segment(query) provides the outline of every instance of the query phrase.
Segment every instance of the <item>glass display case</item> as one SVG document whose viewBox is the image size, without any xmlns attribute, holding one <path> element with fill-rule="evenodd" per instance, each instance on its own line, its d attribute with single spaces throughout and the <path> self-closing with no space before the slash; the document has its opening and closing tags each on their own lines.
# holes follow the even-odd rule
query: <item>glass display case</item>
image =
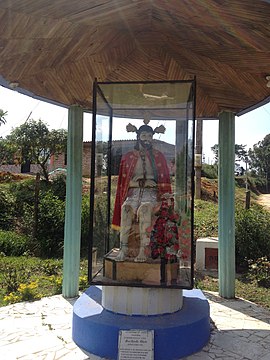
<svg viewBox="0 0 270 360">
<path fill-rule="evenodd" d="M 92 284 L 123 286 L 185 288 L 189 289 L 193 287 L 193 219 L 194 185 L 194 133 L 195 111 L 195 79 L 186 81 L 146 82 L 95 82 L 93 92 L 93 114 L 91 168 L 89 251 L 89 279 Z M 97 254 L 97 261 L 93 261 L 95 250 Z"/>
</svg>

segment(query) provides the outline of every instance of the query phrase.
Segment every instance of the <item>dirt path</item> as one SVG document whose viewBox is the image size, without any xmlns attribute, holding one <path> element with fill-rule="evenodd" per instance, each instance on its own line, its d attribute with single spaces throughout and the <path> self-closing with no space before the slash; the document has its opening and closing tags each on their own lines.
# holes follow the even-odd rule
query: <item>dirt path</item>
<svg viewBox="0 0 270 360">
<path fill-rule="evenodd" d="M 258 199 L 258 203 L 263 206 L 270 211 L 270 194 L 263 194 L 259 196 Z"/>
</svg>

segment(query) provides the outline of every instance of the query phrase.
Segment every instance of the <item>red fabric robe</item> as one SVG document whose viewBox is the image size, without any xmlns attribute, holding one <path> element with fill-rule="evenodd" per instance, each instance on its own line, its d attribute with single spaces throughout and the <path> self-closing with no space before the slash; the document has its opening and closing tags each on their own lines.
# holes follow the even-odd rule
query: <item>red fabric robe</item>
<svg viewBox="0 0 270 360">
<path fill-rule="evenodd" d="M 117 188 L 113 217 L 112 222 L 112 228 L 116 230 L 120 230 L 121 218 L 121 208 L 127 196 L 130 181 L 133 175 L 135 167 L 139 158 L 139 151 L 134 150 L 129 152 L 122 157 L 120 167 Z M 157 172 L 157 184 L 158 200 L 160 200 L 162 195 L 166 193 L 171 193 L 171 188 L 169 171 L 166 160 L 164 156 L 160 151 L 153 149 L 152 151 Z"/>
</svg>

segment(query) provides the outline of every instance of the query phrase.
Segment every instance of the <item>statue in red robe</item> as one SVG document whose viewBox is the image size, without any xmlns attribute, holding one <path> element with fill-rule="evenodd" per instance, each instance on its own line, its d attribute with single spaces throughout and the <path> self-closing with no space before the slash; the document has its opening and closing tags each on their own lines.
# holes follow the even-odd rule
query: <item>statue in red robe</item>
<svg viewBox="0 0 270 360">
<path fill-rule="evenodd" d="M 139 226 L 140 240 L 139 253 L 134 261 L 143 262 L 146 260 L 145 249 L 149 242 L 149 238 L 146 229 L 151 226 L 153 215 L 153 211 L 161 202 L 162 195 L 166 193 L 171 193 L 171 188 L 169 171 L 165 157 L 160 151 L 153 149 L 152 144 L 153 136 L 155 132 L 164 132 L 165 128 L 162 126 L 153 130 L 149 125 L 142 125 L 137 131 L 137 143 L 134 150 L 129 152 L 122 157 L 118 180 L 116 197 L 112 225 L 113 229 L 120 231 L 120 251 L 116 259 L 118 261 L 125 261 L 128 251 L 128 239 L 134 218 L 138 221 Z M 136 128 L 129 124 L 130 127 Z"/>
</svg>

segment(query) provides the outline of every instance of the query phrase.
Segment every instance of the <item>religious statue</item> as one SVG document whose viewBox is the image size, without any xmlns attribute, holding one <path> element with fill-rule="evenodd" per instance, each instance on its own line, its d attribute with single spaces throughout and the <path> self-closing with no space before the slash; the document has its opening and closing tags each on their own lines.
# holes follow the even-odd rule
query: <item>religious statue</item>
<svg viewBox="0 0 270 360">
<path fill-rule="evenodd" d="M 146 261 L 145 249 L 150 240 L 147 229 L 151 226 L 154 214 L 161 204 L 162 196 L 167 193 L 171 193 L 170 175 L 166 160 L 163 154 L 152 147 L 153 135 L 156 133 L 164 133 L 165 129 L 163 125 L 154 129 L 148 125 L 149 120 L 145 120 L 143 125 L 138 129 L 129 123 L 126 130 L 136 132 L 137 136 L 137 141 L 134 150 L 130 151 L 124 155 L 121 160 L 116 196 L 112 225 L 113 229 L 120 231 L 120 250 L 115 261 L 124 261 L 128 255 L 128 240 L 134 221 L 138 223 L 139 231 L 139 252 L 133 261 L 142 262 Z"/>
</svg>

